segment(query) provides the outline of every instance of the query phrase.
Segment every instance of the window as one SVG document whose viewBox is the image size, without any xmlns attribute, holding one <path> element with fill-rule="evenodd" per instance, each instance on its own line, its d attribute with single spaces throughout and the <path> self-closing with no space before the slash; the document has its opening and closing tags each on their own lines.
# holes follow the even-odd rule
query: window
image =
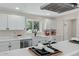
<svg viewBox="0 0 79 59">
<path fill-rule="evenodd" d="M 35 30 L 39 31 L 39 22 L 35 21 L 34 22 L 33 26 L 34 24 L 34 28 L 32 29 L 37 29 Z"/>
<path fill-rule="evenodd" d="M 35 30 L 39 31 L 39 21 L 27 21 L 26 23 L 26 27 L 27 29 L 25 30 L 32 32 Z"/>
<path fill-rule="evenodd" d="M 30 30 L 31 32 L 32 28 L 32 23 L 33 22 L 29 21 L 25 24 L 27 24 L 26 27 L 27 27 L 26 30 L 29 31 Z"/>
</svg>

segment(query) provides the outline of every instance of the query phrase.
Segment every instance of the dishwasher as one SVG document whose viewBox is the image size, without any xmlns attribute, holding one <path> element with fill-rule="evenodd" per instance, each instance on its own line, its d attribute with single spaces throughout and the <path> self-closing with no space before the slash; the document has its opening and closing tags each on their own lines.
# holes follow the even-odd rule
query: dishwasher
<svg viewBox="0 0 79 59">
<path fill-rule="evenodd" d="M 24 48 L 32 46 L 32 39 L 22 39 L 24 40 L 20 40 L 20 48 Z"/>
</svg>

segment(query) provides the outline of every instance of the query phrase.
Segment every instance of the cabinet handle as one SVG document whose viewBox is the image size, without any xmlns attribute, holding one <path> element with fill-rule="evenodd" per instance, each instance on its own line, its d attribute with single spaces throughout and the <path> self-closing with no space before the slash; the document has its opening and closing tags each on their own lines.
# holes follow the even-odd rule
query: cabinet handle
<svg viewBox="0 0 79 59">
<path fill-rule="evenodd" d="M 10 51 L 12 46 L 10 44 L 8 47 Z"/>
<path fill-rule="evenodd" d="M 11 45 L 7 46 L 10 48 L 11 48 Z"/>
<path fill-rule="evenodd" d="M 9 30 L 9 28 L 6 28 L 6 30 Z"/>
</svg>

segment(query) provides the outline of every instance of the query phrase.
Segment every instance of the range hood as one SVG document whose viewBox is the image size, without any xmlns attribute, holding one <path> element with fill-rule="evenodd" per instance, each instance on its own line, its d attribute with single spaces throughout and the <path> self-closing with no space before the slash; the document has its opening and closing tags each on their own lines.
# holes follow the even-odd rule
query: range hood
<svg viewBox="0 0 79 59">
<path fill-rule="evenodd" d="M 46 10 L 53 11 L 59 13 L 65 12 L 71 10 L 78 8 L 77 6 L 79 5 L 76 3 L 50 3 L 45 5 L 44 5 L 40 7 L 42 10 Z"/>
</svg>

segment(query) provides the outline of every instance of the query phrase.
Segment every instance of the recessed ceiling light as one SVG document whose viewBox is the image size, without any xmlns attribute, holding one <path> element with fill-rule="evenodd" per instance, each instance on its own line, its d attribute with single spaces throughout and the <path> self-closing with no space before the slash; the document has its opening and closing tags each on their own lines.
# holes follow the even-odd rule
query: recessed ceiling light
<svg viewBox="0 0 79 59">
<path fill-rule="evenodd" d="M 51 15 L 49 13 L 45 15 Z"/>
<path fill-rule="evenodd" d="M 21 8 L 17 7 L 15 8 L 18 10 Z"/>
</svg>

